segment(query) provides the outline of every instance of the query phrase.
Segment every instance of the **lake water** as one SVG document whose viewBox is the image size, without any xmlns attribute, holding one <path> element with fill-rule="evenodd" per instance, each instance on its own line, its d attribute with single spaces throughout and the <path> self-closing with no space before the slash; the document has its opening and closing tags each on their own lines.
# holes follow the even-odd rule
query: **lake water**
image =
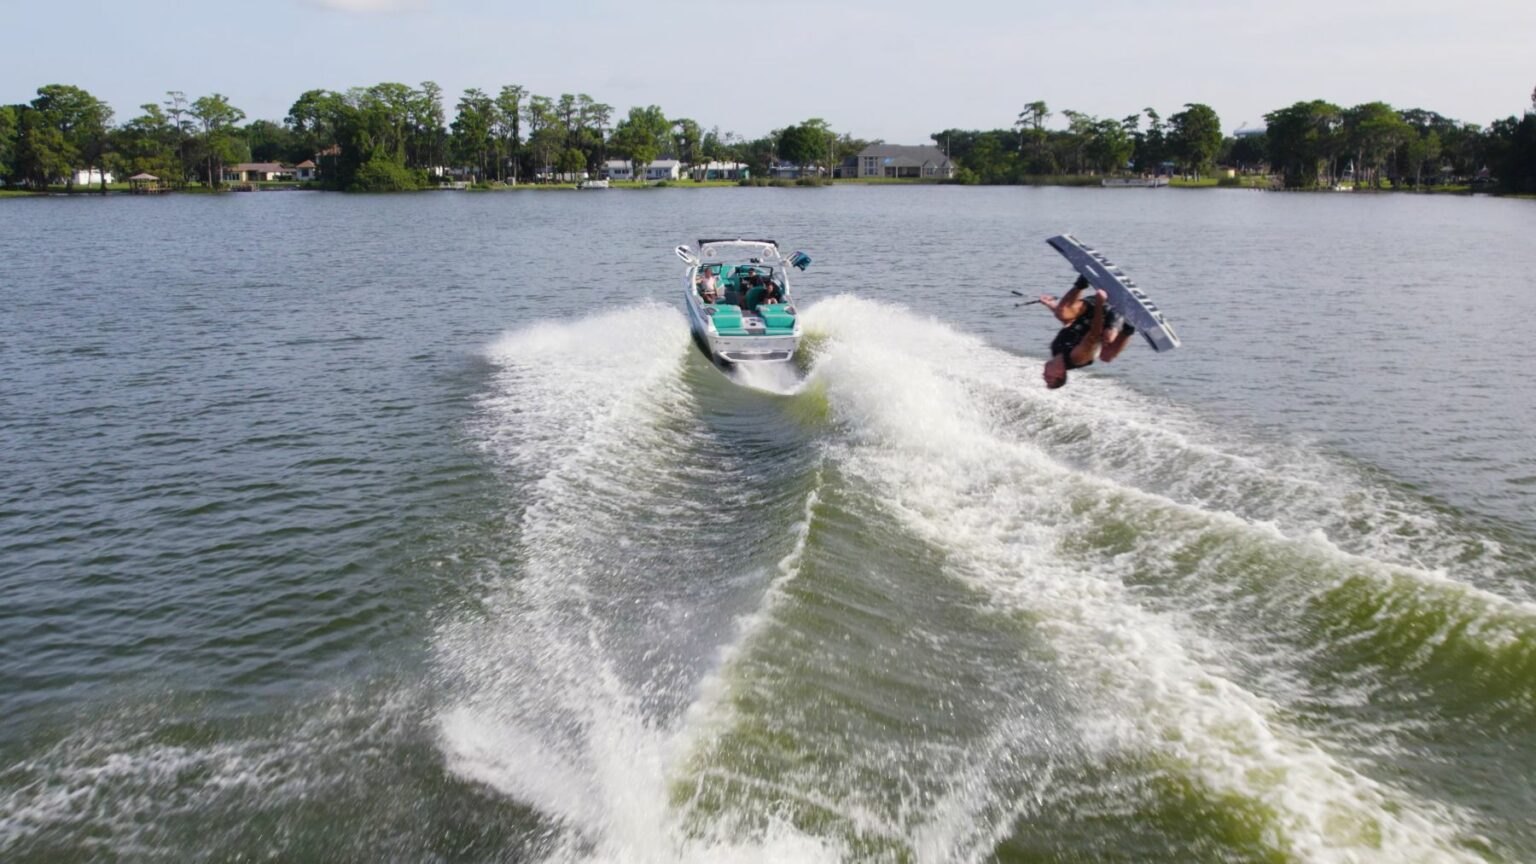
<svg viewBox="0 0 1536 864">
<path fill-rule="evenodd" d="M 1536 859 L 1536 390 L 1536 203 L 1480 198 L 1256 193 L 1252 191 L 842 187 L 355 196 L 314 193 L 4 200 L 0 212 L 0 860 L 625 861 L 1510 861 Z M 771 237 L 816 259 L 792 284 L 809 332 L 803 379 L 743 387 L 706 363 L 689 342 L 673 245 L 736 234 Z M 1043 240 L 1066 230 L 1111 253 L 1164 308 L 1185 346 L 1159 355 L 1140 343 L 1049 393 L 1038 376 L 1053 321 L 1007 292 L 1062 292 L 1072 273 Z"/>
</svg>

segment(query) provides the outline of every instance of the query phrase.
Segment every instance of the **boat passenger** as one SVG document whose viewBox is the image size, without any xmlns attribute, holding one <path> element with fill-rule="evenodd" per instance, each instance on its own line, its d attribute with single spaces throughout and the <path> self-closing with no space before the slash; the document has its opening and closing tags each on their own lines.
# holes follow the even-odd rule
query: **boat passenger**
<svg viewBox="0 0 1536 864">
<path fill-rule="evenodd" d="M 702 269 L 702 274 L 698 281 L 700 295 L 705 303 L 713 304 L 718 301 L 719 295 L 718 276 L 716 272 L 706 268 Z"/>
<path fill-rule="evenodd" d="M 771 277 L 756 275 L 753 279 L 753 284 L 745 293 L 744 306 L 752 311 L 762 305 L 781 303 L 781 296 L 779 286 Z"/>
<path fill-rule="evenodd" d="M 1111 362 L 1123 351 L 1135 331 L 1117 312 L 1108 308 L 1108 294 L 1102 289 L 1095 289 L 1095 297 L 1085 300 L 1080 296 L 1090 283 L 1080 275 L 1071 289 L 1059 301 L 1052 295 L 1042 294 L 1039 301 L 1052 311 L 1063 325 L 1051 343 L 1051 357 L 1044 365 L 1043 378 L 1048 389 L 1057 389 L 1067 384 L 1067 371 L 1089 365 L 1096 361 Z"/>
</svg>

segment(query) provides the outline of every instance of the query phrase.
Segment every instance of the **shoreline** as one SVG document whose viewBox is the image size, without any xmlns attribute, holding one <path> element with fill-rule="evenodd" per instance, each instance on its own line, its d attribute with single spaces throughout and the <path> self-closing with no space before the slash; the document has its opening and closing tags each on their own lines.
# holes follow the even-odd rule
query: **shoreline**
<svg viewBox="0 0 1536 864">
<path fill-rule="evenodd" d="M 1011 187 L 1115 188 L 1101 186 L 1103 177 L 1096 175 L 1044 175 L 1006 184 L 970 184 L 949 180 L 894 178 L 855 178 L 808 182 L 780 179 L 742 182 L 733 180 L 669 180 L 652 182 L 614 181 L 608 189 L 581 190 L 575 182 L 540 184 L 482 184 L 455 188 L 447 185 L 400 191 L 409 193 L 464 192 L 470 193 L 544 191 L 598 192 L 616 190 L 735 188 L 824 188 L 834 186 L 954 186 L 1003 188 Z M 1287 189 L 1275 186 L 1268 177 L 1243 176 L 1236 178 L 1169 179 L 1167 189 L 1219 189 L 1295 193 L 1318 193 L 1454 195 L 1536 200 L 1536 195 L 1477 188 L 1466 184 L 1420 188 L 1356 188 L 1337 190 L 1329 188 Z M 269 183 L 250 189 L 190 187 L 165 191 L 151 197 L 182 195 L 217 195 L 262 192 L 308 191 L 347 194 L 381 194 L 331 189 L 310 183 Z M 136 195 L 127 184 L 109 184 L 105 190 L 98 187 L 51 187 L 46 190 L 0 188 L 0 199 L 19 198 L 95 196 L 108 197 Z"/>
</svg>

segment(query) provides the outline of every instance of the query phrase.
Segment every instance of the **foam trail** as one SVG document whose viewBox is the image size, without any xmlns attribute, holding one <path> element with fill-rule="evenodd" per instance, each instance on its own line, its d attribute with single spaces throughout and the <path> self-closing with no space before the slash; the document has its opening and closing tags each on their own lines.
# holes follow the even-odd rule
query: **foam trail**
<svg viewBox="0 0 1536 864">
<path fill-rule="evenodd" d="M 742 386 L 778 395 L 793 395 L 801 391 L 806 385 L 806 380 L 793 363 L 741 363 L 734 366 L 728 374 L 733 381 Z"/>
<path fill-rule="evenodd" d="M 514 332 L 492 347 L 496 378 L 484 404 L 483 441 L 525 489 L 515 527 L 518 555 L 515 577 L 492 583 L 483 615 L 452 622 L 438 633 L 438 663 L 456 696 L 438 715 L 439 738 L 450 770 L 534 807 L 560 829 L 549 859 L 640 862 L 836 860 L 823 842 L 776 823 L 754 837 L 742 838 L 683 824 L 669 803 L 669 783 L 690 736 L 687 707 L 698 683 L 698 658 L 711 656 L 715 639 L 730 637 L 729 621 L 711 620 L 712 608 L 728 608 L 737 594 L 761 592 L 751 571 L 698 587 L 678 580 L 679 572 L 726 565 L 709 555 L 728 547 L 707 536 L 713 525 L 740 535 L 720 513 L 742 509 L 770 515 L 785 506 L 786 494 L 756 489 L 700 497 L 697 487 L 735 489 L 727 480 L 741 470 L 699 424 L 686 379 L 687 328 L 676 312 L 654 307 Z"/>
<path fill-rule="evenodd" d="M 845 471 L 880 490 L 911 531 L 952 552 L 965 565 L 954 572 L 1006 606 L 1037 621 L 1075 682 L 1085 744 L 1106 752 L 1144 752 L 1167 757 L 1211 788 L 1258 802 L 1272 814 L 1271 847 L 1310 860 L 1460 860 L 1473 858 L 1463 849 L 1462 815 L 1437 802 L 1421 800 L 1355 770 L 1281 720 L 1270 700 L 1246 690 L 1200 659 L 1221 654 L 1173 618 L 1147 611 L 1112 572 L 1085 571 L 1058 552 L 1072 531 L 1070 505 L 1102 480 L 1085 477 L 1030 442 L 1001 436 L 996 420 L 946 362 L 964 356 L 971 367 L 1008 359 L 959 334 L 901 312 L 843 299 L 812 307 L 808 320 L 829 337 L 816 368 L 850 443 L 834 460 Z"/>
</svg>

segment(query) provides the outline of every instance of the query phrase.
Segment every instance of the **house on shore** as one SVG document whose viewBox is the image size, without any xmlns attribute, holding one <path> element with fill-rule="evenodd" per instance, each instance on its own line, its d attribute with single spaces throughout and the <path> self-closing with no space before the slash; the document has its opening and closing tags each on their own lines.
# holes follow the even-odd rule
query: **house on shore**
<svg viewBox="0 0 1536 864">
<path fill-rule="evenodd" d="M 291 181 L 296 179 L 295 169 L 273 162 L 264 163 L 239 163 L 223 167 L 222 180 L 227 183 L 240 183 L 282 181 Z"/>
<path fill-rule="evenodd" d="M 82 186 L 100 185 L 104 182 L 110 185 L 116 181 L 111 171 L 104 172 L 100 169 L 93 168 L 74 171 L 73 185 Z"/>
<path fill-rule="evenodd" d="M 688 171 L 689 176 L 695 181 L 718 180 L 739 180 L 748 178 L 749 172 L 747 164 L 738 162 L 728 162 L 711 161 L 691 166 Z"/>
<path fill-rule="evenodd" d="M 681 178 L 682 168 L 681 163 L 675 159 L 659 159 L 645 165 L 641 178 L 648 181 L 675 180 Z M 634 179 L 631 163 L 627 160 L 607 160 L 604 167 L 604 172 L 607 178 L 614 180 L 628 181 Z"/>
<path fill-rule="evenodd" d="M 927 145 L 908 146 L 904 145 L 874 144 L 861 150 L 856 159 L 856 173 L 852 175 L 861 178 L 872 177 L 926 179 L 949 179 L 954 176 L 955 166 L 937 146 Z"/>
<path fill-rule="evenodd" d="M 773 160 L 768 167 L 768 176 L 774 179 L 796 179 L 820 176 L 824 173 L 822 167 L 811 165 L 799 165 L 783 160 Z"/>
</svg>

